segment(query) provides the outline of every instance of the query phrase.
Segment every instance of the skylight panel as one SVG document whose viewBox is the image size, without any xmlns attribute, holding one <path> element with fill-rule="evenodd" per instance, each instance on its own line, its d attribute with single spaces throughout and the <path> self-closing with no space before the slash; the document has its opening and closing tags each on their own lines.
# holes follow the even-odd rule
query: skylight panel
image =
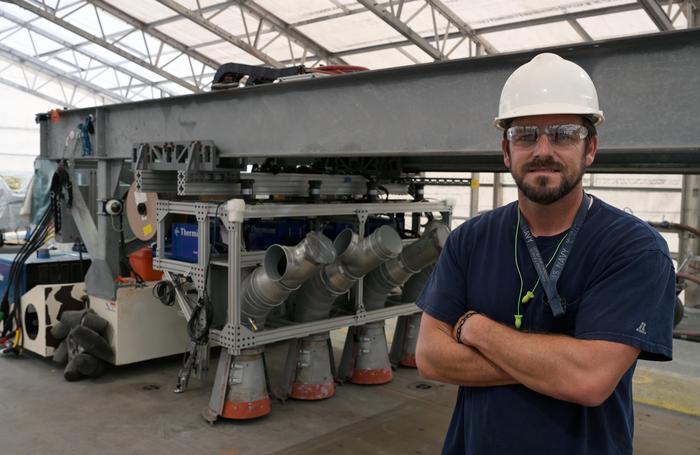
<svg viewBox="0 0 700 455">
<path fill-rule="evenodd" d="M 159 82 L 165 80 L 162 76 L 154 73 L 138 64 L 128 61 L 119 64 L 119 66 L 136 74 L 150 81 L 155 82 Z M 166 60 L 162 60 L 165 62 Z"/>
<path fill-rule="evenodd" d="M 444 3 L 473 28 L 479 28 L 557 15 L 561 14 L 631 3 L 635 3 L 634 0 L 539 0 L 535 1 L 521 0 L 473 0 L 469 1 L 457 0 L 444 0 Z"/>
<path fill-rule="evenodd" d="M 377 69 L 411 65 L 415 63 L 411 59 L 396 49 L 388 49 L 371 52 L 345 56 L 344 59 L 348 64 L 362 66 L 369 68 L 370 70 Z"/>
<path fill-rule="evenodd" d="M 105 0 L 106 2 L 143 22 L 149 23 L 158 20 L 176 15 L 176 13 L 169 8 L 161 4 L 154 0 Z"/>
<path fill-rule="evenodd" d="M 6 11 L 14 16 L 26 21 L 34 20 L 38 17 L 33 13 L 13 4 L 8 3 L 4 2 L 0 2 L 0 10 Z"/>
<path fill-rule="evenodd" d="M 208 19 L 214 24 L 220 27 L 230 33 L 237 36 L 241 36 L 245 35 L 245 26 L 247 25 L 249 32 L 254 36 L 256 29 L 257 31 L 258 20 L 250 16 L 246 15 L 246 24 L 244 24 L 243 18 L 241 12 L 237 7 L 233 6 L 225 9 L 226 10 L 212 11 L 203 16 Z"/>
<path fill-rule="evenodd" d="M 581 42 L 582 38 L 577 33 L 567 22 L 557 22 L 548 24 L 528 27 L 498 32 L 489 33 L 481 35 L 501 52 L 506 52 L 539 48 L 571 43 Z"/>
<path fill-rule="evenodd" d="M 99 9 L 99 18 L 94 7 L 88 3 L 84 6 L 78 9 L 67 9 L 65 12 L 59 13 L 59 16 L 63 17 L 66 21 L 93 35 L 101 37 L 103 34 L 108 35 L 127 29 L 129 25 L 113 16 Z M 72 10 L 66 17 L 62 13 L 67 13 Z"/>
<path fill-rule="evenodd" d="M 642 10 L 618 13 L 579 19 L 579 23 L 586 29 L 593 39 L 597 40 L 615 37 L 633 35 L 653 32 L 657 32 L 658 29 L 646 13 Z"/>
<path fill-rule="evenodd" d="M 178 41 L 189 46 L 220 40 L 221 38 L 215 34 L 210 32 L 202 27 L 187 19 L 183 18 L 183 19 L 158 26 L 157 29 Z"/>
<path fill-rule="evenodd" d="M 79 36 L 54 23 L 39 17 L 38 21 L 32 22 L 32 24 L 41 29 L 55 36 L 72 44 L 76 44 L 84 42 L 85 38 Z"/>
<path fill-rule="evenodd" d="M 406 40 L 406 39 L 370 11 L 362 13 L 306 25 L 299 27 L 299 31 L 331 51 L 334 52 L 376 44 L 383 44 L 389 42 Z"/>
<path fill-rule="evenodd" d="M 233 45 L 227 42 L 221 42 L 213 44 L 196 49 L 201 53 L 223 64 L 226 63 L 239 63 L 251 65 L 261 65 L 262 61 Z"/>
<path fill-rule="evenodd" d="M 288 0 L 284 1 L 274 0 L 258 0 L 256 3 L 271 13 L 288 23 L 293 23 L 340 13 L 343 13 L 344 9 L 336 5 L 329 0 Z M 356 9 L 359 5 L 355 2 L 350 2 Z"/>
</svg>

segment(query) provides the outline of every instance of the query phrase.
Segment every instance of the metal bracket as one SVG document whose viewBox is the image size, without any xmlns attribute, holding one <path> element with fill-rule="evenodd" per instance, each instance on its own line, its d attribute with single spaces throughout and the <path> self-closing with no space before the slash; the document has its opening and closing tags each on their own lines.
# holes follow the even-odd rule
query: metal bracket
<svg viewBox="0 0 700 455">
<path fill-rule="evenodd" d="M 192 342 L 190 342 L 189 353 L 184 363 L 183 367 L 179 370 L 177 378 L 176 386 L 174 390 L 175 393 L 181 393 L 185 391 L 187 387 L 193 371 L 198 379 L 204 379 L 208 371 L 209 357 L 209 348 L 207 344 L 203 344 Z"/>
</svg>

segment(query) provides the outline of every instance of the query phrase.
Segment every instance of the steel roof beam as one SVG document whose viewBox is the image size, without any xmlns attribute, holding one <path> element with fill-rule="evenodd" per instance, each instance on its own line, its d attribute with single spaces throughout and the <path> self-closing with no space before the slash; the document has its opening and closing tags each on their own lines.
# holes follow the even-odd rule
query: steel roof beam
<svg viewBox="0 0 700 455">
<path fill-rule="evenodd" d="M 67 74 L 62 71 L 57 69 L 35 57 L 30 56 L 0 43 L 0 55 L 9 60 L 21 66 L 26 66 L 41 73 L 46 74 L 56 79 L 84 89 L 92 93 L 99 94 L 116 102 L 126 102 L 131 101 L 127 98 L 119 95 L 95 84 Z"/>
<path fill-rule="evenodd" d="M 343 59 L 332 53 L 327 49 L 315 41 L 311 39 L 292 26 L 251 0 L 238 0 L 238 4 L 241 9 L 251 15 L 271 25 L 273 29 L 282 32 L 287 38 L 301 46 L 304 49 L 312 52 L 316 58 L 320 58 L 330 64 L 347 64 Z"/>
<path fill-rule="evenodd" d="M 97 62 L 115 69 L 121 73 L 142 83 L 148 85 L 162 93 L 165 93 L 172 96 L 174 93 L 168 90 L 158 87 L 154 82 L 127 69 L 123 68 L 107 60 L 95 53 L 78 48 L 71 43 L 39 27 L 21 19 L 4 11 L 0 10 L 0 17 L 12 22 L 32 32 L 42 36 L 62 46 L 61 51 L 69 50 L 83 55 Z M 77 72 L 81 73 L 85 71 L 83 68 L 78 67 L 76 63 L 60 60 L 64 63 L 75 67 Z M 44 55 L 36 55 L 36 57 L 41 57 Z"/>
<path fill-rule="evenodd" d="M 667 31 L 674 30 L 674 27 L 671 21 L 662 8 L 656 0 L 638 0 L 639 4 L 658 28 L 661 31 Z"/>
<path fill-rule="evenodd" d="M 191 84 L 161 68 L 111 43 L 104 39 L 94 35 L 46 10 L 35 6 L 24 0 L 8 0 L 20 7 L 56 24 L 112 52 L 157 74 L 193 92 L 198 92 L 202 90 L 198 87 Z"/>
<path fill-rule="evenodd" d="M 212 33 L 220 37 L 226 41 L 251 55 L 263 62 L 274 67 L 282 67 L 283 65 L 274 58 L 252 45 L 230 33 L 207 19 L 199 12 L 190 10 L 181 4 L 173 0 L 157 0 L 158 2 L 167 7 Z"/>
<path fill-rule="evenodd" d="M 440 0 L 425 0 L 437 10 L 466 37 L 477 45 L 481 45 L 488 55 L 498 53 L 498 51 L 495 47 L 482 37 L 477 36 L 477 33 L 464 21 Z"/>
<path fill-rule="evenodd" d="M 592 38 L 576 19 L 566 19 L 569 24 L 576 32 L 582 39 L 584 41 L 589 42 L 594 40 Z"/>
<path fill-rule="evenodd" d="M 533 26 L 565 21 L 571 19 L 576 20 L 582 18 L 591 17 L 622 12 L 635 11 L 640 9 L 638 4 L 632 3 L 577 12 L 525 20 L 503 24 L 474 28 L 473 31 L 480 36 L 485 34 L 506 31 Z M 409 40 L 404 40 L 352 49 L 337 52 L 336 55 L 345 56 L 394 48 L 398 46 L 405 46 L 413 43 Z M 461 38 L 462 32 L 453 32 L 448 35 L 447 39 Z"/>
<path fill-rule="evenodd" d="M 402 35 L 406 37 L 408 41 L 414 44 L 435 60 L 445 60 L 446 56 L 438 49 L 433 46 L 427 39 L 422 37 L 404 22 L 400 20 L 400 13 L 397 15 L 390 9 L 383 8 L 379 6 L 372 0 L 356 0 L 362 5 Z"/>
<path fill-rule="evenodd" d="M 173 48 L 192 58 L 209 66 L 215 70 L 221 65 L 221 63 L 194 50 L 190 47 L 160 31 L 148 24 L 134 17 L 106 2 L 102 0 L 86 0 L 90 3 L 118 18 L 135 28 L 141 31 L 145 32 Z"/>
<path fill-rule="evenodd" d="M 59 106 L 72 109 L 78 107 L 75 105 L 70 103 L 66 100 L 62 100 L 53 97 L 38 90 L 35 90 L 7 79 L 0 77 L 0 84 L 2 84 L 15 89 L 45 100 L 57 106 Z"/>
</svg>

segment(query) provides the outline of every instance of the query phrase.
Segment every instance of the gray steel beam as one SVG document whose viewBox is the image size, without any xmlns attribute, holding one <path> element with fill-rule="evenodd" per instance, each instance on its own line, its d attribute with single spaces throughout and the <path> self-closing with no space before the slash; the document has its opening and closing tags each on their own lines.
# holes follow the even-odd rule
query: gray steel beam
<svg viewBox="0 0 700 455">
<path fill-rule="evenodd" d="M 669 31 L 674 30 L 673 24 L 662 8 L 656 0 L 637 0 L 643 9 L 658 28 L 661 31 Z"/>
<path fill-rule="evenodd" d="M 8 0 L 18 6 L 60 26 L 110 51 L 159 75 L 193 92 L 200 92 L 201 90 L 196 86 L 191 84 L 153 64 L 144 60 L 104 39 L 93 35 L 79 27 L 51 13 L 24 0 Z"/>
<path fill-rule="evenodd" d="M 42 119 L 42 157 L 59 159 L 67 134 L 89 112 L 104 111 L 105 144 L 111 157 L 130 158 L 133 143 L 212 140 L 223 157 L 266 157 L 395 156 L 409 169 L 457 171 L 504 171 L 499 150 L 500 133 L 492 127 L 503 82 L 516 67 L 534 57 L 533 51 L 350 74 L 341 76 L 294 81 L 82 110 L 66 111 L 57 125 Z M 547 48 L 587 68 L 595 83 L 607 120 L 601 131 L 601 148 L 593 168 L 599 171 L 671 172 L 688 173 L 700 170 L 700 130 L 696 124 L 700 103 L 700 29 L 680 31 Z"/>
<path fill-rule="evenodd" d="M 282 67 L 282 64 L 272 57 L 254 46 L 235 36 L 207 19 L 202 15 L 194 11 L 190 10 L 181 4 L 173 0 L 156 0 L 160 3 L 169 8 L 203 28 L 216 35 L 265 63 L 274 67 Z"/>
<path fill-rule="evenodd" d="M 381 19 L 386 23 L 408 39 L 412 43 L 425 52 L 435 60 L 445 60 L 446 58 L 442 52 L 429 43 L 428 39 L 422 37 L 388 10 L 377 5 L 374 0 L 356 0 Z"/>
<path fill-rule="evenodd" d="M 34 70 L 70 84 L 70 85 L 79 87 L 92 93 L 103 96 L 117 102 L 128 102 L 129 99 L 108 90 L 102 87 L 76 77 L 69 75 L 62 71 L 57 69 L 37 58 L 22 53 L 3 44 L 0 44 L 0 55 L 20 65 L 24 65 Z"/>
<path fill-rule="evenodd" d="M 312 51 L 316 57 L 326 61 L 330 64 L 347 64 L 343 59 L 333 54 L 327 49 L 305 35 L 292 26 L 251 0 L 238 0 L 238 4 L 241 9 L 263 21 L 267 22 L 304 48 Z"/>
</svg>

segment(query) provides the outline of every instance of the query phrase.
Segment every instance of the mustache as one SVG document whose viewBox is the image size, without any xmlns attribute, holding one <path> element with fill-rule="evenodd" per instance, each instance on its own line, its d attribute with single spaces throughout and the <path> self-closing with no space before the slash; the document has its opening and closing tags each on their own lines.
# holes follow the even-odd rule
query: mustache
<svg viewBox="0 0 700 455">
<path fill-rule="evenodd" d="M 548 158 L 536 158 L 526 164 L 525 169 L 527 171 L 531 171 L 539 169 L 549 169 L 557 171 L 563 171 L 563 166 L 555 161 L 550 157 Z"/>
</svg>

